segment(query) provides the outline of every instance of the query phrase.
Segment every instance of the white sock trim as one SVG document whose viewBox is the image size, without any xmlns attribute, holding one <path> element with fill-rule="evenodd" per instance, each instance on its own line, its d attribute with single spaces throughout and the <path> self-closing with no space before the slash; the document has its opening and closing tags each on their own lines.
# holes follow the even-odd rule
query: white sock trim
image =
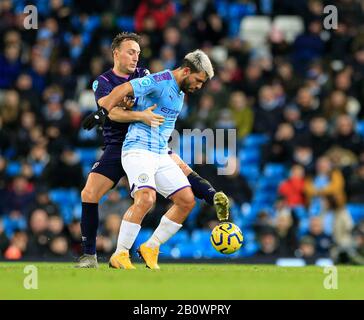
<svg viewBox="0 0 364 320">
<path fill-rule="evenodd" d="M 130 250 L 130 249 L 134 243 L 137 236 L 141 228 L 142 227 L 138 224 L 122 220 L 120 227 L 117 245 L 116 253 L 118 253 L 122 251 L 126 251 Z"/>
</svg>

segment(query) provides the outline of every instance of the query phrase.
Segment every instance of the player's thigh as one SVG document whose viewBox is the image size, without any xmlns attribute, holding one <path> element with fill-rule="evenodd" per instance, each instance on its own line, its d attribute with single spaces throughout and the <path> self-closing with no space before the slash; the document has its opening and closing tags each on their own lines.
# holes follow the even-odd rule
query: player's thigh
<svg viewBox="0 0 364 320">
<path fill-rule="evenodd" d="M 171 158 L 181 169 L 186 176 L 187 176 L 193 172 L 192 168 L 181 159 L 180 156 L 173 152 L 169 154 Z"/>
<path fill-rule="evenodd" d="M 91 173 L 95 173 L 107 178 L 113 182 L 112 187 L 116 186 L 120 179 L 126 175 L 121 162 L 121 146 L 117 145 L 107 145 L 102 155 L 98 161 L 94 164 L 91 170 Z"/>
<path fill-rule="evenodd" d="M 155 156 L 151 152 L 135 151 L 128 151 L 122 153 L 122 165 L 127 175 L 130 187 L 130 193 L 133 198 L 135 193 L 135 192 L 142 189 L 147 188 L 151 189 L 156 190 L 155 173 L 157 169 L 157 164 Z"/>
<path fill-rule="evenodd" d="M 172 160 L 170 156 L 166 155 L 165 156 L 161 156 L 160 160 L 160 164 L 158 169 L 155 175 L 155 179 L 157 187 L 157 191 L 162 195 L 167 198 L 171 197 L 175 193 L 185 188 L 190 187 L 190 184 L 187 178 L 179 166 Z"/>
<path fill-rule="evenodd" d="M 87 202 L 93 202 L 97 203 L 101 198 L 104 195 L 114 186 L 114 181 L 103 175 L 98 173 L 92 172 L 88 175 L 88 177 L 85 186 L 83 189 L 81 193 L 82 201 Z"/>
</svg>

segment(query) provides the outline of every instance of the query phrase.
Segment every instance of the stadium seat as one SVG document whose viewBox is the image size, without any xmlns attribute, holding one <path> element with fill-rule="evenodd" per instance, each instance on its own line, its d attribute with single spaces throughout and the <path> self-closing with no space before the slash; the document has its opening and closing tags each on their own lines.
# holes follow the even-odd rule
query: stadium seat
<svg viewBox="0 0 364 320">
<path fill-rule="evenodd" d="M 257 147 L 268 142 L 269 141 L 269 137 L 267 135 L 263 134 L 251 134 L 247 136 L 242 140 L 242 146 L 245 147 Z"/>
<path fill-rule="evenodd" d="M 192 230 L 196 228 L 196 219 L 198 216 L 200 212 L 202 200 L 195 198 L 196 202 L 196 204 L 188 216 L 188 217 L 184 223 L 184 225 L 188 230 Z"/>
<path fill-rule="evenodd" d="M 240 29 L 240 38 L 245 41 L 246 41 L 254 48 L 258 48 L 263 47 L 264 49 L 267 45 L 267 38 L 269 33 L 271 29 L 271 18 L 264 16 L 248 16 L 241 20 Z"/>
<path fill-rule="evenodd" d="M 238 36 L 241 22 L 242 18 L 243 19 L 247 16 L 251 16 L 256 14 L 256 8 L 255 4 L 249 3 L 250 2 L 244 3 L 232 2 L 229 6 L 229 18 L 228 16 L 229 22 L 229 36 L 234 37 Z"/>
<path fill-rule="evenodd" d="M 133 245 L 133 248 L 136 249 L 143 243 L 149 239 L 153 233 L 153 230 L 151 229 L 141 229 Z"/>
<path fill-rule="evenodd" d="M 278 187 L 280 182 L 281 182 L 282 178 L 278 176 L 279 177 L 274 176 L 268 177 L 264 177 L 264 176 L 260 178 L 256 189 L 258 191 L 267 191 L 269 192 L 276 191 Z"/>
<path fill-rule="evenodd" d="M 84 31 L 82 34 L 82 41 L 86 46 L 90 44 L 92 35 L 91 33 Z"/>
<path fill-rule="evenodd" d="M 276 198 L 276 194 L 275 192 L 263 191 L 258 191 L 256 192 L 255 193 L 253 199 L 254 202 L 261 203 L 266 203 L 273 204 Z"/>
<path fill-rule="evenodd" d="M 362 204 L 358 204 L 348 203 L 346 207 L 349 212 L 350 213 L 355 224 L 356 224 L 362 220 L 364 219 L 364 205 Z"/>
<path fill-rule="evenodd" d="M 308 213 L 305 207 L 301 206 L 297 206 L 299 207 L 294 207 L 294 211 L 299 220 L 306 218 L 307 218 L 308 214 Z"/>
<path fill-rule="evenodd" d="M 64 222 L 66 225 L 72 222 L 73 218 L 74 218 L 73 211 L 73 206 L 68 203 L 66 204 L 61 204 L 59 205 L 60 209 L 60 212 Z"/>
<path fill-rule="evenodd" d="M 135 30 L 134 17 L 125 16 L 117 19 L 116 23 L 118 27 L 122 30 L 126 32 L 132 32 Z"/>
<path fill-rule="evenodd" d="M 364 121 L 358 121 L 356 125 L 356 132 L 363 137 L 364 137 Z"/>
<path fill-rule="evenodd" d="M 210 247 L 204 249 L 202 253 L 202 258 L 207 259 L 223 259 L 227 257 L 227 255 L 222 254 L 212 247 L 212 245 L 208 246 Z M 232 256 L 232 255 L 228 255 L 230 259 Z"/>
<path fill-rule="evenodd" d="M 54 189 L 50 190 L 49 195 L 50 199 L 61 206 L 64 205 L 68 205 L 72 206 L 75 205 L 80 202 L 80 195 L 78 190 L 74 189 L 65 189 L 61 188 L 59 189 Z"/>
<path fill-rule="evenodd" d="M 10 159 L 14 157 L 15 155 L 16 157 L 16 149 L 11 147 L 9 147 L 5 150 L 2 150 L 0 153 L 0 155 L 4 156 L 5 158 Z"/>
<path fill-rule="evenodd" d="M 243 231 L 244 241 L 245 243 L 249 243 L 255 240 L 255 234 L 253 230 L 248 229 L 244 229 Z"/>
<path fill-rule="evenodd" d="M 210 237 L 211 231 L 209 230 L 205 230 L 197 229 L 193 231 L 191 235 L 191 241 L 194 245 L 195 244 L 197 243 L 206 247 L 209 247 L 210 245 Z"/>
<path fill-rule="evenodd" d="M 239 223 L 240 226 L 243 230 L 251 227 L 254 223 L 256 221 L 257 215 L 261 210 L 265 210 L 272 207 L 271 205 L 266 203 L 258 202 L 253 201 L 250 205 L 247 205 L 243 207 L 242 212 L 242 221 L 240 225 Z"/>
<path fill-rule="evenodd" d="M 304 218 L 300 220 L 298 228 L 298 236 L 301 237 L 306 234 L 309 230 L 309 218 Z"/>
<path fill-rule="evenodd" d="M 288 43 L 290 43 L 294 42 L 294 41 L 298 35 L 304 32 L 304 23 L 302 18 L 298 16 L 280 15 L 282 16 L 276 16 L 274 20 L 273 19 L 272 27 L 275 28 L 283 33 L 285 38 Z"/>
<path fill-rule="evenodd" d="M 188 232 L 185 230 L 181 230 L 175 234 L 168 242 L 168 243 L 170 246 L 174 246 L 178 244 L 188 242 L 190 238 Z"/>
<path fill-rule="evenodd" d="M 245 148 L 239 151 L 239 157 L 241 165 L 256 163 L 260 161 L 260 152 L 258 149 L 254 148 Z"/>
<path fill-rule="evenodd" d="M 80 198 L 80 201 L 76 204 L 74 205 L 73 210 L 73 218 L 79 220 L 81 220 L 82 212 L 82 203 Z"/>
<path fill-rule="evenodd" d="M 4 230 L 6 236 L 10 239 L 15 231 L 18 230 L 26 230 L 27 224 L 26 219 L 23 217 L 13 218 L 9 216 L 5 216 L 2 221 L 3 226 Z"/>
<path fill-rule="evenodd" d="M 21 163 L 19 162 L 10 162 L 7 164 L 6 171 L 7 175 L 9 175 L 11 177 L 15 176 L 19 174 L 20 174 L 21 168 Z"/>
<path fill-rule="evenodd" d="M 172 258 L 177 259 L 188 259 L 193 258 L 193 254 L 196 249 L 191 243 L 180 243 L 170 251 L 170 254 Z"/>
<path fill-rule="evenodd" d="M 81 163 L 84 164 L 93 164 L 96 160 L 97 154 L 97 150 L 94 148 L 78 148 L 77 150 L 76 148 L 76 153 L 79 155 Z"/>
<path fill-rule="evenodd" d="M 93 16 L 89 16 L 85 24 L 84 25 L 84 31 L 89 32 L 87 33 L 92 33 L 100 24 L 100 16 L 96 15 L 91 15 Z"/>
<path fill-rule="evenodd" d="M 256 180 L 259 176 L 260 175 L 259 166 L 256 164 L 245 164 L 240 166 L 240 174 L 249 179 L 250 178 L 252 178 L 254 180 Z"/>
<path fill-rule="evenodd" d="M 126 198 L 130 196 L 129 189 L 128 191 L 125 187 L 121 187 L 119 191 L 121 198 Z"/>
<path fill-rule="evenodd" d="M 82 167 L 83 176 L 86 178 L 90 172 L 92 168 L 92 164 L 83 164 Z"/>
<path fill-rule="evenodd" d="M 244 240 L 243 244 L 241 248 L 237 253 L 239 258 L 240 257 L 248 257 L 252 256 L 259 250 L 259 246 L 257 242 L 253 240 L 249 241 L 244 239 Z"/>
<path fill-rule="evenodd" d="M 284 177 L 286 173 L 286 169 L 285 165 L 276 163 L 267 163 L 265 166 L 263 173 L 264 173 L 264 176 L 269 177 Z"/>
<path fill-rule="evenodd" d="M 32 169 L 33 171 L 35 176 L 37 177 L 41 175 L 45 166 L 43 165 L 45 164 L 39 163 L 35 163 L 32 165 Z"/>
</svg>

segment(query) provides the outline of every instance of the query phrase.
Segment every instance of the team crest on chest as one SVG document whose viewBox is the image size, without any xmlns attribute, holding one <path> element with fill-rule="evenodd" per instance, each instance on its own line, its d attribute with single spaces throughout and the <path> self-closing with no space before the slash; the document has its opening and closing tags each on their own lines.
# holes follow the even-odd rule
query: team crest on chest
<svg viewBox="0 0 364 320">
<path fill-rule="evenodd" d="M 94 92 L 97 90 L 98 86 L 98 82 L 99 81 L 95 80 L 92 85 L 92 88 Z"/>
<path fill-rule="evenodd" d="M 139 81 L 140 85 L 146 87 L 146 86 L 150 86 L 151 84 L 151 79 L 147 78 L 141 78 Z"/>
</svg>

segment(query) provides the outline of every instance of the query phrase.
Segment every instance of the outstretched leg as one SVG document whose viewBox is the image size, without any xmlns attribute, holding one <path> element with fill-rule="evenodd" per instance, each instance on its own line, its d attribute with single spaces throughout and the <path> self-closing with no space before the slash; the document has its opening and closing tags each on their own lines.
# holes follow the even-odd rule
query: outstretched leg
<svg viewBox="0 0 364 320">
<path fill-rule="evenodd" d="M 176 154 L 172 152 L 170 155 L 173 160 L 181 169 L 187 178 L 191 185 L 192 190 L 194 194 L 198 199 L 202 199 L 212 206 L 214 206 L 217 214 L 218 219 L 221 221 L 227 220 L 229 217 L 229 200 L 225 193 L 221 191 L 217 192 L 210 182 L 202 177 L 197 173 Z"/>
</svg>

